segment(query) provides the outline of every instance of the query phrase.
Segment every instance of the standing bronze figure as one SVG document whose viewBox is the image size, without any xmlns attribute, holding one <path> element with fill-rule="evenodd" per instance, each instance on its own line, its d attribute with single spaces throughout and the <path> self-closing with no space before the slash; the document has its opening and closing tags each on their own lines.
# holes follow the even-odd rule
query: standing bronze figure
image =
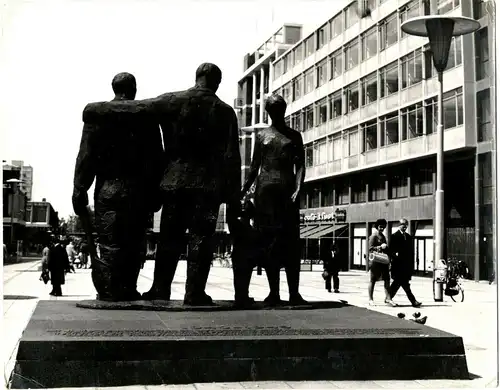
<svg viewBox="0 0 500 390">
<path fill-rule="evenodd" d="M 256 180 L 255 199 L 255 226 L 259 235 L 259 242 L 264 248 L 265 258 L 261 262 L 265 268 L 270 288 L 270 292 L 265 302 L 271 304 L 276 304 L 280 303 L 279 281 L 280 277 L 280 269 L 284 267 L 286 272 L 289 291 L 289 300 L 291 304 L 302 304 L 306 302 L 299 293 L 300 259 L 300 242 L 299 227 L 300 223 L 299 208 L 299 193 L 303 184 L 305 175 L 305 161 L 303 141 L 300 133 L 286 126 L 284 118 L 287 105 L 282 96 L 274 94 L 266 99 L 265 108 L 272 120 L 272 124 L 269 128 L 259 131 L 256 137 L 254 153 L 249 174 L 242 190 L 243 197 Z"/>
<path fill-rule="evenodd" d="M 165 149 L 165 167 L 160 186 L 163 207 L 161 219 L 160 236 L 156 257 L 153 286 L 142 298 L 149 300 L 170 300 L 171 286 L 180 256 L 186 246 L 186 230 L 190 231 L 187 237 L 189 251 L 186 287 L 184 303 L 190 305 L 212 305 L 212 298 L 204 293 L 212 260 L 212 237 L 215 231 L 219 208 L 222 203 L 227 203 L 230 215 L 238 213 L 241 182 L 241 163 L 237 119 L 233 109 L 215 95 L 222 78 L 222 72 L 215 64 L 204 63 L 197 68 L 195 86 L 185 91 L 164 94 L 156 98 L 135 102 L 109 102 L 88 106 L 85 114 L 88 121 L 98 120 L 119 113 L 127 113 L 132 117 L 136 114 L 144 113 L 161 125 Z"/>
<path fill-rule="evenodd" d="M 93 257 L 92 270 L 92 279 L 100 300 L 123 301 L 141 299 L 135 287 L 143 259 L 141 258 L 149 216 L 160 208 L 159 194 L 159 185 L 163 169 L 163 150 L 160 131 L 157 123 L 153 122 L 147 117 L 138 113 L 131 116 L 121 112 L 115 112 L 105 117 L 93 118 L 92 122 L 86 120 L 86 112 L 91 104 L 84 110 L 84 124 L 79 152 L 76 162 L 74 178 L 74 189 L 72 199 L 75 213 L 90 224 L 87 211 L 88 199 L 87 193 L 95 178 L 95 223 L 99 238 L 101 258 Z M 126 73 L 120 73 L 113 78 L 112 85 L 115 95 L 113 102 L 133 102 L 136 92 L 136 81 L 133 75 Z"/>
</svg>

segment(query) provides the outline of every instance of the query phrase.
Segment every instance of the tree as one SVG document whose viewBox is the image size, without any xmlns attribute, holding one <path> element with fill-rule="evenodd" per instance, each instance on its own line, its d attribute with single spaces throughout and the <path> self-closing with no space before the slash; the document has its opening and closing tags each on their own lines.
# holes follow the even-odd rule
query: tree
<svg viewBox="0 0 500 390">
<path fill-rule="evenodd" d="M 73 214 L 68 217 L 68 221 L 64 223 L 66 223 L 66 230 L 68 234 L 81 233 L 85 233 L 83 227 L 82 223 L 79 217 Z M 95 226 L 94 222 L 95 220 L 95 215 L 94 210 L 91 206 L 90 211 L 91 220 L 92 222 L 94 228 Z"/>
</svg>

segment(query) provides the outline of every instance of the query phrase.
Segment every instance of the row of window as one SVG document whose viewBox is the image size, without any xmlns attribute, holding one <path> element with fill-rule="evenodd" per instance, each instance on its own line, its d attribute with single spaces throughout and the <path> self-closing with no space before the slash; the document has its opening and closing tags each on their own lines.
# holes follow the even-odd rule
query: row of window
<svg viewBox="0 0 500 390">
<path fill-rule="evenodd" d="M 337 116 L 358 109 L 360 105 L 365 105 L 375 101 L 379 98 L 383 98 L 420 82 L 424 79 L 435 77 L 436 73 L 432 60 L 432 54 L 428 44 L 422 49 L 418 49 L 410 53 L 355 82 L 343 88 L 348 97 L 348 104 L 344 112 L 340 111 L 332 114 Z M 329 79 L 337 77 L 341 74 L 342 58 L 332 57 L 329 61 L 329 68 L 326 58 L 274 92 L 283 96 L 287 103 L 294 101 L 322 86 Z M 446 71 L 462 64 L 462 37 L 456 37 L 452 39 Z M 331 95 L 341 95 L 343 90 L 338 90 Z M 362 94 L 358 93 L 361 88 Z"/>
<path fill-rule="evenodd" d="M 434 191 L 433 169 L 429 167 L 412 167 L 412 169 L 405 171 L 391 172 L 390 175 L 381 174 L 371 175 L 369 179 L 361 174 L 351 178 L 350 182 L 339 180 L 334 181 L 330 180 L 326 181 L 321 184 L 305 184 L 305 190 L 301 193 L 300 208 L 312 208 L 327 207 L 352 203 L 360 203 L 417 196 L 431 195 Z M 409 177 L 411 177 L 411 188 L 409 185 Z"/>
<path fill-rule="evenodd" d="M 382 147 L 394 144 L 421 136 L 437 132 L 437 98 L 434 97 L 361 124 L 326 137 L 305 146 L 306 162 L 306 168 L 339 160 Z M 444 128 L 449 129 L 463 124 L 463 96 L 462 87 L 444 94 L 443 102 L 444 114 Z"/>
<path fill-rule="evenodd" d="M 396 43 L 406 35 L 401 29 L 401 25 L 407 20 L 418 16 L 430 14 L 430 2 L 426 0 L 413 0 L 359 36 L 354 39 L 332 54 L 333 59 L 345 55 L 344 70 L 348 70 L 359 64 L 360 60 L 364 61 Z M 274 64 L 274 78 L 279 77 L 292 69 L 294 65 L 298 64 L 328 43 L 328 41 L 340 35 L 346 29 L 350 27 L 359 20 L 357 13 L 358 1 L 350 5 L 289 52 Z M 460 5 L 460 0 L 438 0 L 438 7 L 439 13 L 449 12 Z M 372 9 L 375 5 L 376 0 L 367 0 L 368 6 Z"/>
</svg>

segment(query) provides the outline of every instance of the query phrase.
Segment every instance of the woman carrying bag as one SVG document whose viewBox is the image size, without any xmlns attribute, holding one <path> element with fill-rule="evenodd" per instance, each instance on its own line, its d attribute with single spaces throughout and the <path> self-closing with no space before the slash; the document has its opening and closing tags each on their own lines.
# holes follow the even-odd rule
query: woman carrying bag
<svg viewBox="0 0 500 390">
<path fill-rule="evenodd" d="M 384 219 L 379 219 L 375 222 L 375 226 L 376 231 L 370 236 L 369 241 L 370 280 L 368 288 L 369 302 L 370 307 L 374 305 L 373 294 L 376 281 L 382 278 L 384 283 L 385 299 L 385 304 L 395 307 L 398 305 L 391 299 L 390 290 L 390 264 L 389 251 L 386 238 L 383 232 L 387 226 L 387 221 Z"/>
</svg>

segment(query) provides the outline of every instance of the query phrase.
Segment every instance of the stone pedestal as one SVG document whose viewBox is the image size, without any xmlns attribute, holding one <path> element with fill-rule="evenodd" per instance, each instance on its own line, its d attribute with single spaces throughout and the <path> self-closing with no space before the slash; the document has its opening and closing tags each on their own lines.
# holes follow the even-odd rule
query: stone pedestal
<svg viewBox="0 0 500 390">
<path fill-rule="evenodd" d="M 129 309 L 99 310 L 78 307 L 72 301 L 40 301 L 21 339 L 12 381 L 13 388 L 112 386 L 168 384 L 206 382 L 229 382 L 261 380 L 296 381 L 301 380 L 371 380 L 452 379 L 469 378 L 462 338 L 435 329 L 368 310 L 340 303 L 317 303 L 294 310 L 286 307 L 269 310 L 236 310 L 227 303 L 221 302 L 218 310 L 205 311 L 187 310 L 178 302 L 160 305 L 163 311 Z"/>
</svg>

